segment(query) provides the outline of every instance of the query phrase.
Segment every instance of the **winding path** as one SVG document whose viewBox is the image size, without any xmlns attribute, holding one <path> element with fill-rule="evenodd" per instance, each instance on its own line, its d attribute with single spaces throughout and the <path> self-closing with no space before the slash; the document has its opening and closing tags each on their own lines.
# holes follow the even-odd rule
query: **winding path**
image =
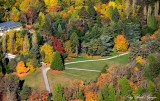
<svg viewBox="0 0 160 101">
<path fill-rule="evenodd" d="M 97 61 L 101 61 L 113 59 L 124 55 L 129 54 L 127 53 L 129 52 L 125 53 L 111 57 L 102 59 L 86 60 L 82 61 L 71 62 L 65 63 L 65 65 L 79 63 L 90 62 Z M 42 70 L 43 76 L 45 83 L 46 89 L 50 94 L 51 92 L 49 85 L 48 79 L 47 76 L 47 71 L 51 68 L 49 67 L 45 67 L 44 69 L 44 63 L 42 62 L 41 61 L 42 65 Z M 71 70 L 69 69 L 76 70 L 84 71 L 93 72 L 102 72 L 98 70 L 81 69 L 77 68 L 70 68 L 66 67 L 65 69 Z"/>
</svg>

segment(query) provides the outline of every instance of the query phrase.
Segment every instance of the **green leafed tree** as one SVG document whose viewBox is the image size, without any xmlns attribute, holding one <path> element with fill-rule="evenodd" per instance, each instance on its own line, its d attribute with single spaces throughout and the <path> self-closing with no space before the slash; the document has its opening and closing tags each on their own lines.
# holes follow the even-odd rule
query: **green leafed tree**
<svg viewBox="0 0 160 101">
<path fill-rule="evenodd" d="M 118 81 L 120 93 L 122 96 L 126 96 L 131 94 L 132 92 L 130 85 L 126 77 L 123 77 L 118 80 Z"/>
<path fill-rule="evenodd" d="M 74 32 L 74 34 L 73 32 L 70 38 L 71 44 L 72 42 L 72 47 L 75 53 L 76 53 L 76 57 L 78 55 L 78 51 L 79 43 L 79 39 L 78 35 Z"/>
<path fill-rule="evenodd" d="M 150 32 L 154 32 L 157 28 L 157 21 L 155 16 L 153 15 L 149 15 L 151 16 L 148 16 L 147 22 L 147 26 L 149 29 L 150 30 L 152 31 Z"/>
<path fill-rule="evenodd" d="M 140 23 L 136 20 L 131 19 L 127 19 L 125 22 L 124 32 L 125 36 L 129 43 L 136 41 L 134 40 L 139 40 L 141 36 L 141 34 Z"/>
<path fill-rule="evenodd" d="M 57 84 L 54 89 L 53 94 L 53 101 L 66 101 L 65 98 L 62 86 L 59 84 Z"/>
<path fill-rule="evenodd" d="M 64 70 L 65 68 L 64 63 L 63 65 L 63 60 L 61 55 L 57 50 L 53 59 L 50 67 L 52 68 L 50 69 L 57 70 Z"/>
</svg>

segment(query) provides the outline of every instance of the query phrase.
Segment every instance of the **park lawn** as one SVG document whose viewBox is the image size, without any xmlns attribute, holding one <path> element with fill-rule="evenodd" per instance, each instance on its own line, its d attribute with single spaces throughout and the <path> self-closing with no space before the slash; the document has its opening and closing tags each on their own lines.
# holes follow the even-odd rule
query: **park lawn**
<svg viewBox="0 0 160 101">
<path fill-rule="evenodd" d="M 53 91 L 54 88 L 56 84 L 60 84 L 64 87 L 66 87 L 70 85 L 70 83 L 74 81 L 75 80 L 82 80 L 86 82 L 95 81 L 97 81 L 95 80 L 99 77 L 100 73 L 94 72 L 83 71 L 69 70 L 65 70 L 60 74 L 53 74 L 50 72 L 47 73 L 47 75 L 51 91 Z"/>
<path fill-rule="evenodd" d="M 77 56 L 77 57 L 70 59 L 68 60 L 70 61 L 66 61 L 66 63 L 69 62 L 82 61 L 87 60 L 91 60 L 92 59 L 93 60 L 98 58 L 92 58 L 94 59 L 90 58 L 89 58 L 80 54 L 80 55 Z M 118 55 L 116 51 L 111 52 L 108 56 L 101 57 L 103 58 L 107 58 Z"/>
<path fill-rule="evenodd" d="M 53 74 L 50 72 L 47 73 L 48 80 L 50 85 L 51 90 L 52 92 L 55 86 L 55 85 L 59 83 L 63 85 L 64 87 L 70 85 L 71 82 L 75 80 L 82 80 L 86 82 L 95 81 L 96 81 L 100 74 L 101 73 L 95 72 L 86 71 L 72 70 L 65 70 L 60 74 Z M 106 64 L 117 64 L 126 65 L 128 62 L 128 55 L 125 55 L 114 59 L 101 61 L 93 62 L 86 62 L 82 63 L 70 64 L 66 65 L 66 67 L 71 68 L 88 69 L 93 70 L 97 70 L 101 71 Z M 37 69 L 34 73 L 32 73 L 27 76 L 23 78 L 19 78 L 22 80 L 24 79 L 25 80 L 24 85 L 27 85 L 31 87 L 36 88 L 45 89 L 45 84 L 43 78 L 42 72 L 41 69 Z"/>
<path fill-rule="evenodd" d="M 123 65 L 129 64 L 128 63 L 129 59 L 128 61 L 128 55 L 129 54 L 125 55 L 109 60 L 104 60 L 89 62 L 76 63 L 72 64 L 67 64 L 66 67 L 71 68 L 78 68 L 83 69 L 96 70 L 100 70 L 101 71 L 106 64 L 113 64 L 117 63 Z"/>
<path fill-rule="evenodd" d="M 43 90 L 45 89 L 45 85 L 42 73 L 41 69 L 36 69 L 36 71 L 32 73 L 31 73 L 25 77 L 19 79 L 24 80 L 25 80 L 24 83 L 24 87 L 26 85 L 33 88 L 38 88 L 39 90 L 39 88 Z"/>
</svg>

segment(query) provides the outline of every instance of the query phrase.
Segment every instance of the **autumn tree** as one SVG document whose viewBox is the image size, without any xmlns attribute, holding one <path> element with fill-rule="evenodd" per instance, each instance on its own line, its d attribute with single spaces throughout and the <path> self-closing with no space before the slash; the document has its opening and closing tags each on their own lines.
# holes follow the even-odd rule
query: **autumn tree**
<svg viewBox="0 0 160 101">
<path fill-rule="evenodd" d="M 37 44 L 38 46 L 38 40 L 37 36 L 38 38 L 37 33 L 33 33 L 32 36 L 32 47 L 36 46 Z"/>
<path fill-rule="evenodd" d="M 51 64 L 51 69 L 56 70 L 64 70 L 65 68 L 64 63 L 63 65 L 63 60 L 61 55 L 57 50 Z"/>
<path fill-rule="evenodd" d="M 50 44 L 45 43 L 44 45 L 40 47 L 40 52 L 42 56 L 42 61 L 44 62 L 51 63 L 54 56 L 53 57 L 54 54 L 52 46 L 48 45 Z"/>
<path fill-rule="evenodd" d="M 30 49 L 30 43 L 27 33 L 24 37 L 23 46 L 23 52 L 24 54 L 28 54 Z"/>
<path fill-rule="evenodd" d="M 16 31 L 16 36 L 15 47 L 15 51 L 19 52 L 19 51 L 23 49 L 23 35 L 21 33 L 17 32 Z"/>
<path fill-rule="evenodd" d="M 37 17 L 37 12 L 34 7 L 29 7 L 26 13 L 28 20 L 28 24 L 31 24 L 32 25 L 35 21 Z"/>
<path fill-rule="evenodd" d="M 19 21 L 20 14 L 19 10 L 14 7 L 13 7 L 10 13 L 10 18 L 11 20 L 17 22 L 15 21 Z"/>
<path fill-rule="evenodd" d="M 65 47 L 65 51 L 69 54 L 68 55 L 73 53 L 72 44 L 70 40 L 68 41 L 66 41 L 64 47 Z"/>
<path fill-rule="evenodd" d="M 29 70 L 29 68 L 26 68 L 24 63 L 25 62 L 22 61 L 18 62 L 17 66 L 16 67 L 16 69 L 17 73 L 22 74 L 23 73 L 27 73 Z"/>
<path fill-rule="evenodd" d="M 62 86 L 59 84 L 58 83 L 55 87 L 54 91 L 53 92 L 54 96 L 53 94 L 53 100 L 56 101 L 66 101 L 65 98 Z"/>
<path fill-rule="evenodd" d="M 53 49 L 59 51 L 62 55 L 64 53 L 64 49 L 63 45 L 62 40 L 54 37 L 51 37 L 51 41 L 53 46 Z"/>
<path fill-rule="evenodd" d="M 114 45 L 115 43 L 114 48 L 115 49 L 120 52 L 122 52 L 127 51 L 128 47 L 128 43 L 127 40 L 126 40 L 124 35 L 118 35 L 114 40 Z"/>
<path fill-rule="evenodd" d="M 13 53 L 14 51 L 15 38 L 15 31 L 12 32 L 11 30 L 10 34 L 9 38 L 10 36 L 10 40 L 11 48 L 10 52 Z"/>
</svg>

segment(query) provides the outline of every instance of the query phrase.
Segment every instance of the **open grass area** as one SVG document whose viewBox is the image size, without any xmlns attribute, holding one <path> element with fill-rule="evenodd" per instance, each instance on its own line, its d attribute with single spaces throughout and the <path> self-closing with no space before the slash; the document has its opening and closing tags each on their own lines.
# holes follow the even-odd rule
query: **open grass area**
<svg viewBox="0 0 160 101">
<path fill-rule="evenodd" d="M 88 56 L 84 56 L 80 54 L 80 55 L 77 56 L 77 57 L 70 59 L 68 59 L 70 60 L 66 62 L 68 62 L 81 61 L 93 59 L 91 58 L 86 57 Z M 100 58 L 107 58 L 118 55 L 116 51 L 114 51 L 112 52 L 106 56 Z M 98 58 L 93 58 L 94 59 L 92 60 L 96 59 Z"/>
<path fill-rule="evenodd" d="M 24 83 L 24 87 L 26 85 L 30 87 L 37 88 L 41 88 L 42 90 L 45 89 L 45 84 L 43 78 L 42 72 L 41 69 L 37 69 L 36 71 L 26 76 L 27 77 L 20 78 L 21 80 L 25 80 Z"/>
<path fill-rule="evenodd" d="M 51 89 L 53 91 L 54 86 L 58 83 L 62 84 L 63 86 L 67 86 L 74 80 L 82 80 L 87 82 L 94 81 L 99 77 L 100 73 L 94 72 L 85 71 L 73 70 L 65 70 L 60 74 L 53 74 L 50 72 L 47 73 L 48 78 Z M 108 60 L 99 61 L 95 62 L 89 62 L 79 63 L 65 65 L 67 66 L 65 67 L 72 68 L 86 69 L 93 70 L 97 70 L 101 71 L 106 64 L 117 64 L 126 65 L 128 62 L 128 55 L 125 55 L 114 59 Z M 30 74 L 24 78 L 20 78 L 23 79 L 25 79 L 25 81 L 24 85 L 27 85 L 34 88 L 40 88 L 45 89 L 45 85 L 44 83 L 42 74 L 41 69 L 39 69 L 35 72 L 31 74 Z"/>
<path fill-rule="evenodd" d="M 128 55 L 123 55 L 125 56 L 122 56 L 109 60 L 96 61 L 92 62 L 86 62 L 80 63 L 70 64 L 66 65 L 66 67 L 71 68 L 79 68 L 83 69 L 98 70 L 102 70 L 102 69 L 106 64 L 117 63 L 124 65 L 126 65 L 128 62 Z"/>
</svg>

